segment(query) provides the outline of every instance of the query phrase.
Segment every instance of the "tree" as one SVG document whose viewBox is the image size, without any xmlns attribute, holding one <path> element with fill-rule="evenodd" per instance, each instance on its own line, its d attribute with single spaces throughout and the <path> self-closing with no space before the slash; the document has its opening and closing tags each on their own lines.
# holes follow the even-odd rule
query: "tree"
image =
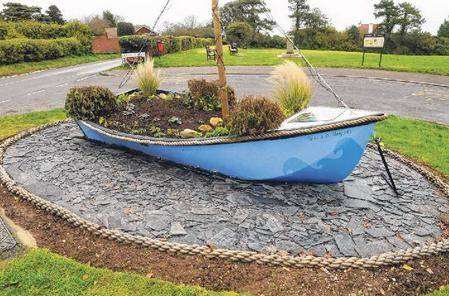
<svg viewBox="0 0 449 296">
<path fill-rule="evenodd" d="M 449 38 L 449 19 L 446 19 L 441 25 L 438 31 L 438 37 L 444 37 Z"/>
<path fill-rule="evenodd" d="M 207 38 L 214 38 L 214 35 L 212 22 L 200 23 L 196 16 L 188 16 L 182 22 L 174 23 L 165 23 L 164 26 L 165 28 L 161 35 L 178 36 L 191 36 Z"/>
<path fill-rule="evenodd" d="M 64 24 L 65 22 L 65 21 L 61 12 L 59 8 L 55 5 L 50 5 L 52 6 L 49 6 L 46 12 L 51 22 L 60 24 Z"/>
<path fill-rule="evenodd" d="M 8 21 L 15 22 L 25 20 L 37 20 L 42 17 L 41 8 L 33 6 L 29 6 L 18 3 L 9 2 L 4 4 L 4 8 L 1 14 L 3 20 Z"/>
<path fill-rule="evenodd" d="M 346 34 L 347 34 L 349 39 L 357 43 L 358 44 L 361 40 L 361 34 L 358 27 L 355 25 L 353 25 L 346 30 Z"/>
<path fill-rule="evenodd" d="M 317 31 L 320 30 L 327 28 L 329 25 L 329 21 L 326 15 L 323 14 L 319 8 L 313 8 L 307 15 L 306 13 L 306 17 L 304 21 L 304 26 L 307 28 L 312 29 Z"/>
<path fill-rule="evenodd" d="M 407 32 L 411 29 L 420 29 L 425 20 L 422 16 L 420 10 L 408 2 L 404 2 L 399 4 L 399 12 L 398 21 L 400 28 L 400 34 L 403 38 Z"/>
<path fill-rule="evenodd" d="M 382 18 L 381 28 L 386 35 L 386 38 L 389 39 L 389 37 L 398 23 L 399 13 L 399 7 L 395 5 L 394 0 L 381 0 L 379 3 L 374 5 L 375 10 L 374 15 L 377 18 Z"/>
<path fill-rule="evenodd" d="M 304 25 L 307 15 L 310 11 L 310 7 L 307 3 L 307 0 L 289 0 L 289 9 L 291 13 L 289 16 L 294 22 L 294 30 L 293 28 L 294 40 L 295 44 L 299 44 L 300 43 L 299 36 L 299 31 Z"/>
<path fill-rule="evenodd" d="M 237 42 L 240 46 L 247 46 L 253 35 L 253 29 L 248 23 L 244 22 L 236 22 L 228 25 L 226 29 L 226 37 L 228 42 L 231 43 Z"/>
<path fill-rule="evenodd" d="M 225 27 L 231 23 L 240 22 L 245 22 L 249 24 L 253 29 L 255 33 L 259 33 L 263 31 L 271 31 L 276 23 L 264 16 L 271 11 L 267 8 L 264 0 L 237 0 L 235 1 L 229 2 L 220 9 L 220 13 L 223 25 Z"/>
<path fill-rule="evenodd" d="M 39 12 L 34 14 L 33 16 L 33 20 L 39 22 L 47 23 L 51 23 L 52 22 L 50 17 L 46 14 L 40 12 L 40 8 L 39 7 Z"/>
<path fill-rule="evenodd" d="M 294 22 L 294 26 L 293 31 L 295 44 L 298 45 L 302 43 L 300 31 L 303 29 L 309 29 L 307 33 L 313 34 L 326 28 L 330 25 L 327 17 L 317 8 L 310 9 L 312 8 L 307 4 L 307 0 L 289 0 L 289 8 L 291 13 L 289 16 Z"/>
<path fill-rule="evenodd" d="M 134 35 L 135 31 L 134 26 L 132 23 L 128 22 L 121 22 L 117 23 L 117 31 L 119 36 L 125 36 Z"/>
<path fill-rule="evenodd" d="M 109 24 L 100 17 L 101 16 L 96 15 L 95 16 L 91 16 L 87 17 L 84 21 L 89 27 L 93 33 L 93 34 L 97 36 L 102 35 L 105 33 L 105 29 L 109 27 Z"/>
<path fill-rule="evenodd" d="M 103 11 L 103 20 L 107 23 L 109 27 L 117 27 L 117 23 L 122 22 L 123 20 L 122 16 L 114 15 L 111 11 L 107 10 L 105 11 Z"/>
<path fill-rule="evenodd" d="M 299 31 L 303 26 L 307 17 L 307 15 L 310 11 L 310 7 L 307 3 L 307 0 L 288 0 L 289 4 L 289 9 L 291 13 L 289 17 L 294 20 L 294 31 Z"/>
</svg>

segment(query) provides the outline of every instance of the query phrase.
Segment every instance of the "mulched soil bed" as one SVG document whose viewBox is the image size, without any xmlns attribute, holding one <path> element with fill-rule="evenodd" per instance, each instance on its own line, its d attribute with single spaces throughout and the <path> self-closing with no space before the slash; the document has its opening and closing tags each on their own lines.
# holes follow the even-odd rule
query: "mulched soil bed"
<svg viewBox="0 0 449 296">
<path fill-rule="evenodd" d="M 369 271 L 365 270 L 352 270 L 340 271 L 321 269 L 297 269 L 277 268 L 252 264 L 239 264 L 218 260 L 210 260 L 203 257 L 188 257 L 176 256 L 133 245 L 122 244 L 95 236 L 86 231 L 71 227 L 67 222 L 39 210 L 13 196 L 0 186 L 0 206 L 4 208 L 7 216 L 34 235 L 39 247 L 46 248 L 54 252 L 97 267 L 107 268 L 117 271 L 128 271 L 177 283 L 202 286 L 214 290 L 231 290 L 251 293 L 257 295 L 407 295 L 422 295 L 449 283 L 449 254 L 410 262 L 411 271 L 400 266 Z"/>
<path fill-rule="evenodd" d="M 159 133 L 167 134 L 167 130 L 181 131 L 185 129 L 196 130 L 200 125 L 209 123 L 210 118 L 215 117 L 220 117 L 220 112 L 212 111 L 206 111 L 186 105 L 184 98 L 176 96 L 175 98 L 168 100 L 157 97 L 150 99 L 136 93 L 136 97 L 129 102 L 122 104 L 118 110 L 113 114 L 106 118 L 106 127 L 124 132 L 152 136 L 158 136 Z M 173 134 L 168 136 L 177 137 Z"/>
</svg>

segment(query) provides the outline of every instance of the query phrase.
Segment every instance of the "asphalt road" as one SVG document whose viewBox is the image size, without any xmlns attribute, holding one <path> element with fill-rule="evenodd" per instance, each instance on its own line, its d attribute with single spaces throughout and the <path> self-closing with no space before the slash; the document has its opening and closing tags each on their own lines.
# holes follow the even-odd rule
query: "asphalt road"
<svg viewBox="0 0 449 296">
<path fill-rule="evenodd" d="M 0 115 L 24 113 L 37 110 L 45 110 L 63 106 L 64 99 L 66 94 L 71 87 L 75 85 L 89 85 L 94 78 L 101 72 L 118 66 L 122 63 L 119 58 L 114 60 L 92 63 L 69 67 L 32 73 L 24 75 L 2 78 L 0 80 Z"/>
<path fill-rule="evenodd" d="M 432 75 L 381 71 L 349 69 L 320 69 L 330 83 L 341 96 L 351 107 L 381 111 L 393 114 L 435 121 L 449 124 L 449 82 L 449 77 Z M 108 87 L 115 92 L 121 92 L 134 87 L 132 80 L 121 89 L 117 89 L 125 73 L 124 71 L 106 71 L 120 64 L 119 59 L 110 61 L 101 62 L 7 78 L 0 79 L 0 115 L 24 113 L 36 110 L 45 110 L 63 106 L 66 93 L 72 86 L 93 85 L 100 85 Z M 239 97 L 250 95 L 258 95 L 271 96 L 272 86 L 268 80 L 272 67 L 228 67 L 228 80 L 230 85 L 236 88 Z M 164 80 L 162 88 L 178 91 L 186 90 L 188 79 L 203 77 L 207 79 L 216 79 L 216 69 L 209 67 L 204 68 L 173 68 L 161 69 Z M 333 97 L 315 84 L 314 105 L 336 105 Z M 402 80 L 426 82 L 424 84 L 404 82 Z M 437 86 L 431 84 L 444 84 L 448 87 Z"/>
</svg>

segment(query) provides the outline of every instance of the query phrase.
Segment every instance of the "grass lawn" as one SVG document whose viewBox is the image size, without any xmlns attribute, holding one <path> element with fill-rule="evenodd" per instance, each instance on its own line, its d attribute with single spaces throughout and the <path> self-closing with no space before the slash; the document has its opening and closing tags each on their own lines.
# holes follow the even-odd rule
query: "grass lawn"
<svg viewBox="0 0 449 296">
<path fill-rule="evenodd" d="M 387 147 L 399 152 L 418 161 L 428 165 L 440 172 L 449 178 L 449 127 L 447 126 L 422 121 L 391 116 L 387 121 L 378 124 L 376 131 L 377 136 L 382 138 Z"/>
<path fill-rule="evenodd" d="M 384 55 L 382 69 L 396 71 L 427 73 L 445 75 L 449 75 L 449 57 L 445 56 L 415 56 L 393 55 Z M 226 49 L 224 58 L 226 66 L 270 66 L 280 64 L 284 59 L 276 57 L 286 51 L 279 49 L 242 49 L 237 56 L 231 56 Z M 313 65 L 320 67 L 353 68 L 361 68 L 362 53 L 358 52 L 323 51 L 315 50 L 304 50 L 303 52 Z M 215 66 L 214 61 L 206 61 L 205 49 L 200 48 L 168 55 L 156 59 L 155 65 L 159 67 L 177 67 L 200 66 Z M 371 53 L 367 55 L 365 68 L 378 69 L 378 63 L 379 55 Z"/>
<path fill-rule="evenodd" d="M 129 273 L 117 273 L 103 269 L 98 269 L 87 266 L 51 253 L 45 250 L 31 250 L 24 256 L 15 259 L 9 262 L 0 262 L 0 295 L 121 295 L 177 295 L 181 296 L 196 295 L 217 295 L 229 296 L 238 294 L 225 292 L 221 293 L 211 292 L 199 287 L 178 285 Z"/>
<path fill-rule="evenodd" d="M 38 62 L 26 62 L 8 65 L 0 65 L 0 76 L 7 76 L 32 72 L 41 70 L 45 70 L 53 68 L 57 68 L 76 65 L 85 63 L 94 62 L 112 59 L 120 57 L 120 54 L 90 54 L 92 55 L 78 56 L 74 56 L 66 57 L 58 59 L 42 61 Z"/>
<path fill-rule="evenodd" d="M 430 296 L 448 296 L 449 294 L 449 286 L 445 286 L 447 287 L 442 287 L 441 289 L 427 295 Z"/>
<path fill-rule="evenodd" d="M 34 112 L 22 115 L 9 115 L 0 117 L 0 140 L 9 137 L 22 131 L 33 127 L 57 121 L 65 119 L 66 117 L 64 110 L 60 109 L 55 109 L 50 111 Z"/>
</svg>

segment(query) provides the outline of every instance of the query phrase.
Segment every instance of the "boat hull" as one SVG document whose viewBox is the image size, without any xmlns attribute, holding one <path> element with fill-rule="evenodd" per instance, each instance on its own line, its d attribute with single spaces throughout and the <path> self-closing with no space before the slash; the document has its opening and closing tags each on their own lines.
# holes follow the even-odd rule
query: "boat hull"
<svg viewBox="0 0 449 296">
<path fill-rule="evenodd" d="M 317 133 L 309 135 L 304 135 L 274 139 L 222 144 L 167 146 L 143 143 L 133 140 L 133 136 L 129 136 L 125 139 L 109 132 L 104 128 L 99 128 L 88 122 L 78 121 L 78 125 L 88 139 L 106 144 L 139 152 L 180 164 L 244 180 L 296 183 L 314 183 L 325 184 L 341 182 L 351 174 L 358 164 L 374 131 L 375 123 Z"/>
</svg>

